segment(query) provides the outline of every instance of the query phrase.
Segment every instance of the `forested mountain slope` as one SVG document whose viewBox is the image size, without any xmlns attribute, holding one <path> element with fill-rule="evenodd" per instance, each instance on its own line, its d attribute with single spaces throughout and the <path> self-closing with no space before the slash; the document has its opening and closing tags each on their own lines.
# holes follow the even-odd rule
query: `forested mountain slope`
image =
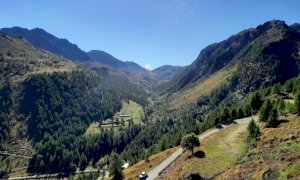
<svg viewBox="0 0 300 180">
<path fill-rule="evenodd" d="M 233 36 L 222 42 L 213 44 L 202 50 L 197 60 L 190 65 L 181 73 L 176 76 L 170 81 L 162 84 L 157 87 L 158 91 L 163 92 L 161 98 L 164 103 L 155 111 L 160 115 L 160 109 L 180 115 L 188 114 L 189 111 L 193 117 L 197 117 L 197 120 L 203 120 L 211 110 L 215 109 L 223 100 L 233 98 L 235 102 L 239 102 L 243 100 L 245 96 L 259 88 L 267 87 L 277 83 L 283 83 L 299 74 L 300 52 L 300 33 L 293 27 L 286 25 L 283 21 L 273 20 L 260 25 L 256 28 L 243 31 Z"/>
<path fill-rule="evenodd" d="M 160 146 L 167 146 L 171 147 L 178 143 L 177 139 L 181 137 L 181 133 L 192 132 L 197 134 L 222 122 L 229 120 L 231 111 L 238 117 L 245 117 L 256 111 L 255 108 L 251 111 L 251 105 L 239 106 L 238 104 L 248 102 L 249 95 L 254 91 L 260 88 L 269 87 L 277 83 L 284 83 L 289 79 L 299 75 L 300 52 L 300 39 L 299 32 L 287 25 L 281 21 L 274 20 L 265 23 L 254 29 L 245 30 L 226 40 L 209 46 L 200 52 L 199 58 L 178 75 L 170 81 L 159 86 L 165 88 L 164 93 L 158 99 L 153 106 L 149 108 L 148 118 L 163 122 L 167 124 L 164 130 L 165 137 L 155 142 Z M 140 150 L 139 144 L 147 139 L 141 136 L 144 130 L 139 134 L 141 142 L 133 141 L 132 143 Z M 148 147 L 152 142 L 143 147 Z M 232 105 L 234 109 L 229 109 Z"/>
<path fill-rule="evenodd" d="M 62 56 L 67 59 L 75 61 L 79 63 L 86 62 L 84 61 L 89 61 L 90 59 L 87 54 L 83 51 L 75 44 L 70 43 L 67 39 L 60 39 L 42 29 L 38 28 L 33 29 L 29 30 L 25 28 L 18 27 L 15 27 L 11 28 L 1 28 L 0 32 L 16 38 L 24 38 L 33 45 L 38 48 L 43 49 Z"/>
<path fill-rule="evenodd" d="M 207 78 L 212 74 L 221 69 L 228 66 L 238 65 L 238 70 L 235 76 L 240 83 L 239 88 L 244 91 L 250 91 L 261 86 L 266 86 L 274 83 L 283 82 L 290 78 L 295 77 L 299 72 L 298 68 L 299 62 L 299 45 L 300 37 L 299 33 L 296 29 L 297 25 L 289 26 L 282 21 L 274 20 L 273 21 L 269 21 L 255 28 L 245 30 L 221 42 L 210 45 L 203 49 L 197 59 L 182 72 L 165 85 L 165 89 L 169 91 L 174 92 L 184 88 L 193 86 L 196 82 L 200 82 Z"/>
<path fill-rule="evenodd" d="M 18 150 L 23 145 L 16 142 L 31 141 L 35 153 L 30 162 L 29 171 L 37 173 L 54 172 L 68 172 L 75 171 L 77 167 L 84 169 L 90 161 L 95 163 L 103 156 L 109 154 L 113 150 L 120 152 L 125 148 L 126 144 L 132 140 L 141 129 L 141 125 L 131 124 L 120 129 L 119 133 L 115 133 L 106 129 L 102 130 L 99 136 L 85 136 L 85 132 L 90 123 L 95 121 L 101 122 L 108 118 L 112 117 L 115 113 L 121 109 L 122 101 L 132 100 L 144 106 L 147 105 L 147 95 L 143 89 L 132 84 L 124 83 L 122 79 L 105 78 L 98 73 L 76 65 L 71 62 L 51 53 L 36 48 L 23 39 L 12 38 L 5 35 L 0 35 L 0 64 L 1 62 L 0 93 L 1 104 L 0 111 L 0 123 L 1 127 L 0 142 L 0 150 L 9 152 Z M 6 162 L 10 160 L 1 156 L 0 161 Z"/>
</svg>

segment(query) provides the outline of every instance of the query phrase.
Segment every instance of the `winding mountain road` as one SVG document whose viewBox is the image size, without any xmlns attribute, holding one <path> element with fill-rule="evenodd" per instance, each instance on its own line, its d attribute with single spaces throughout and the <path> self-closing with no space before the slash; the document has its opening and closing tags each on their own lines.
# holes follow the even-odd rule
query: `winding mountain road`
<svg viewBox="0 0 300 180">
<path fill-rule="evenodd" d="M 181 148 L 180 148 L 162 162 L 152 170 L 148 173 L 148 177 L 147 180 L 153 180 L 158 177 L 159 174 L 166 168 L 178 157 L 183 153 L 183 149 Z M 222 125 L 221 124 L 222 128 L 215 128 L 199 136 L 199 139 L 200 141 L 218 132 L 227 127 L 227 125 Z M 248 124 L 253 118 L 256 122 L 258 119 L 258 115 L 253 116 L 234 120 L 234 123 L 239 124 Z"/>
</svg>

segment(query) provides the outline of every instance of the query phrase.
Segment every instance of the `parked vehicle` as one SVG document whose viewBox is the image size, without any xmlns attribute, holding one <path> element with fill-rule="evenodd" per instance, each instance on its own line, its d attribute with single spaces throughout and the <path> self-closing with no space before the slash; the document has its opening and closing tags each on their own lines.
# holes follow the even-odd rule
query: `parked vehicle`
<svg viewBox="0 0 300 180">
<path fill-rule="evenodd" d="M 139 175 L 139 179 L 142 180 L 146 180 L 148 176 L 147 172 L 143 172 Z"/>
</svg>

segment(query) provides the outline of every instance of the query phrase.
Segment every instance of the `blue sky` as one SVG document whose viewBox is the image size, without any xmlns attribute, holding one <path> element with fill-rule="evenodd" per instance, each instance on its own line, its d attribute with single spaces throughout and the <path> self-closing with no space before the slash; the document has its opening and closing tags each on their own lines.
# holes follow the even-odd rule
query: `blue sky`
<svg viewBox="0 0 300 180">
<path fill-rule="evenodd" d="M 0 19 L 1 24 L 0 27 L 7 27 L 18 26 L 28 28 L 40 27 L 60 38 L 65 38 L 72 42 L 77 44 L 80 48 L 86 51 L 93 49 L 103 50 L 122 60 L 130 61 L 134 61 L 143 66 L 149 64 L 154 68 L 164 64 L 179 65 L 187 65 L 194 61 L 198 55 L 201 49 L 212 43 L 221 41 L 238 32 L 245 29 L 256 26 L 272 19 L 277 19 L 284 20 L 288 24 L 296 22 L 300 23 L 300 0 L 250 0 L 209 0 L 205 1 L 201 0 L 86 0 L 8 0 L 1 2 L 0 10 L 1 14 Z"/>
</svg>

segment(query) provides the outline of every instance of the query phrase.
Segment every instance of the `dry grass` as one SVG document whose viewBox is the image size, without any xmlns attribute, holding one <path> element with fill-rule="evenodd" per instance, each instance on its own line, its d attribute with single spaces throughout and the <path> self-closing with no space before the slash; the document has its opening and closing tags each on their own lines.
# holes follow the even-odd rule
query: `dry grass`
<svg viewBox="0 0 300 180">
<path fill-rule="evenodd" d="M 293 165 L 287 167 L 283 170 L 281 175 L 281 179 L 286 179 L 299 177 L 300 175 L 300 160 L 299 160 L 295 162 L 294 161 Z"/>
<path fill-rule="evenodd" d="M 141 172 L 146 171 L 144 172 L 148 172 L 154 168 L 158 165 L 164 160 L 168 157 L 174 152 L 178 149 L 178 147 L 174 147 L 176 148 L 169 149 L 149 157 L 149 162 L 145 162 L 144 160 L 130 167 L 124 171 L 125 179 L 137 179 Z"/>
<path fill-rule="evenodd" d="M 21 39 L 11 38 L 7 36 L 0 36 L 0 52 L 2 60 L 2 66 L 8 66 L 10 69 L 7 76 L 17 83 L 21 82 L 27 77 L 32 74 L 44 73 L 61 72 L 67 72 L 72 71 L 77 68 L 77 65 L 68 60 L 49 52 L 36 48 L 29 43 L 25 40 Z"/>
<path fill-rule="evenodd" d="M 287 117 L 280 117 L 280 122 L 283 122 L 276 128 L 261 128 L 262 130 L 261 140 L 259 141 L 258 146 L 259 149 L 268 148 L 272 148 L 279 145 L 283 142 L 290 142 L 288 141 L 294 142 L 295 140 L 296 139 L 300 139 L 300 117 L 295 115 L 290 115 Z M 292 140 L 289 138 L 289 134 L 293 134 L 295 138 Z"/>
<path fill-rule="evenodd" d="M 11 156 L 12 164 L 12 169 L 15 171 L 13 171 L 8 175 L 11 177 L 27 176 L 28 175 L 27 168 L 30 162 L 30 159 L 19 157 L 17 157 Z M 14 153 L 21 155 L 28 156 L 32 156 L 34 152 L 34 150 L 30 141 L 29 140 L 21 139 L 23 140 L 19 139 L 14 141 L 16 143 L 11 146 L 11 152 Z"/>
<path fill-rule="evenodd" d="M 219 175 L 216 179 L 221 180 L 243 179 L 263 179 L 264 175 L 265 177 L 267 171 L 270 175 L 273 171 L 271 170 L 283 168 L 282 167 L 282 166 L 286 166 L 286 164 L 275 162 L 277 161 L 269 161 L 255 160 L 257 161 L 247 162 L 241 165 L 239 163 L 228 170 Z M 275 178 L 270 178 L 273 179 Z"/>
<path fill-rule="evenodd" d="M 23 123 L 25 122 L 20 122 L 13 120 L 14 121 L 11 121 L 12 125 L 11 127 L 10 138 L 7 143 L 9 144 L 9 152 L 13 154 L 15 154 L 27 156 L 31 156 L 36 152 L 33 148 L 32 142 L 23 135 L 23 131 L 24 133 L 28 127 Z M 30 162 L 30 159 L 26 158 L 11 156 L 10 155 L 11 163 L 11 168 L 16 171 L 11 172 L 9 175 L 11 177 L 26 176 L 28 175 L 27 170 L 27 168 Z"/>
<path fill-rule="evenodd" d="M 236 165 L 225 171 L 219 175 L 218 179 L 267 179 L 265 178 L 274 179 L 290 179 L 288 178 L 299 179 L 300 177 L 300 117 L 295 115 L 290 115 L 287 117 L 281 117 L 282 123 L 276 128 L 261 128 L 261 136 L 256 148 L 249 151 L 246 156 L 248 160 L 243 163 Z M 293 137 L 289 137 L 289 133 L 293 135 Z"/>
<path fill-rule="evenodd" d="M 171 110 L 174 109 L 179 109 L 193 103 L 202 96 L 207 95 L 213 90 L 218 87 L 226 81 L 232 74 L 236 69 L 236 67 L 232 67 L 228 68 L 224 68 L 216 72 L 207 79 L 193 87 L 188 89 L 173 97 L 173 99 L 170 103 L 170 106 Z"/>
<path fill-rule="evenodd" d="M 86 131 L 86 135 L 95 135 L 100 134 L 99 122 L 94 122 L 91 124 L 90 125 Z"/>
<path fill-rule="evenodd" d="M 206 177 L 211 177 L 225 170 L 235 164 L 238 160 L 244 153 L 246 148 L 245 142 L 246 136 L 246 124 L 241 124 L 237 125 L 233 125 L 207 138 L 201 142 L 201 146 L 194 151 L 199 153 L 204 152 L 206 157 L 191 157 L 191 152 L 185 152 L 168 167 L 161 175 L 158 179 L 179 179 L 187 174 L 192 172 L 196 172 Z"/>
</svg>

